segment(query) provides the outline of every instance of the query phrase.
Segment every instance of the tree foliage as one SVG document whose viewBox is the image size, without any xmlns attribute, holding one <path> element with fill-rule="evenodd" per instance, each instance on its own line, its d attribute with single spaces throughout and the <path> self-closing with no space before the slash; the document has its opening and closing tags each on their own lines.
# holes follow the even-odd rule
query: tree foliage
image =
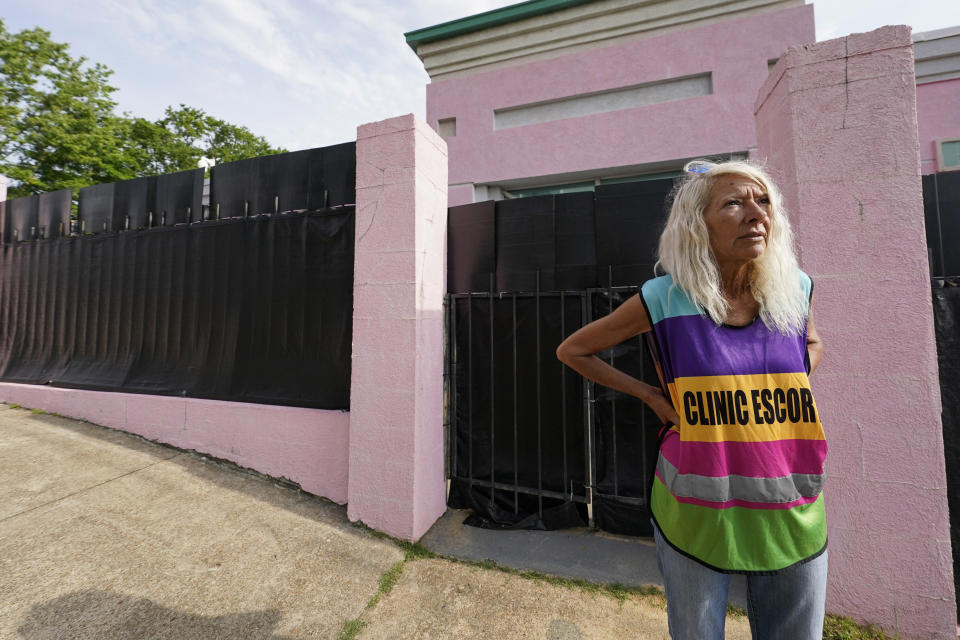
<svg viewBox="0 0 960 640">
<path fill-rule="evenodd" d="M 11 179 L 8 198 L 194 168 L 202 155 L 224 162 L 284 151 L 244 128 L 207 115 L 203 110 L 183 105 L 167 108 L 164 117 L 156 121 L 115 113 L 114 88 L 108 82 L 112 71 L 100 63 L 89 64 L 85 57 L 72 58 L 67 45 L 52 41 L 49 32 L 36 28 L 10 34 L 0 19 L 0 172 Z"/>
<path fill-rule="evenodd" d="M 203 110 L 181 104 L 178 108 L 168 107 L 163 118 L 155 122 L 132 118 L 130 136 L 143 156 L 142 163 L 146 173 L 157 174 L 195 168 L 201 156 L 215 159 L 219 163 L 281 152 L 283 150 L 272 148 L 264 138 L 255 136 L 247 129 L 207 115 Z"/>
</svg>

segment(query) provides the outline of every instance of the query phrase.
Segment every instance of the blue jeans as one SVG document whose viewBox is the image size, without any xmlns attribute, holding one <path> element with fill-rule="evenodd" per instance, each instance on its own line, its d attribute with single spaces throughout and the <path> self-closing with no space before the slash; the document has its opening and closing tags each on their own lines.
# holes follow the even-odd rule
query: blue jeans
<svg viewBox="0 0 960 640">
<path fill-rule="evenodd" d="M 775 575 L 747 575 L 748 614 L 753 640 L 818 640 L 822 638 L 827 576 L 827 554 L 825 550 L 819 557 Z M 723 640 L 731 576 L 710 569 L 678 552 L 664 540 L 655 524 L 654 530 L 659 568 L 663 576 L 667 601 L 669 631 L 673 640 Z"/>
</svg>

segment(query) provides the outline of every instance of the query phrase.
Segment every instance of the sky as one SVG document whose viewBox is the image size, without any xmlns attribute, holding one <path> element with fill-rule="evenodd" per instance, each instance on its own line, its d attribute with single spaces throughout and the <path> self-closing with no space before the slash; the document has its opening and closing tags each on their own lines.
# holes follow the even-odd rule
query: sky
<svg viewBox="0 0 960 640">
<path fill-rule="evenodd" d="M 71 55 L 102 63 L 115 72 L 111 79 L 119 112 L 152 119 L 161 117 L 166 106 L 184 104 L 205 110 L 210 115 L 246 127 L 275 146 L 293 150 L 329 145 L 355 139 L 356 125 L 413 112 L 423 118 L 425 110 L 425 85 L 430 81 L 419 59 L 406 44 L 403 33 L 512 4 L 500 0 L 113 0 L 3 0 L 0 16 L 9 32 L 37 26 L 50 31 L 54 41 L 69 43 Z M 908 24 L 919 32 L 960 25 L 960 0 L 821 0 L 815 4 L 816 40 L 828 39 L 889 24 Z"/>
</svg>

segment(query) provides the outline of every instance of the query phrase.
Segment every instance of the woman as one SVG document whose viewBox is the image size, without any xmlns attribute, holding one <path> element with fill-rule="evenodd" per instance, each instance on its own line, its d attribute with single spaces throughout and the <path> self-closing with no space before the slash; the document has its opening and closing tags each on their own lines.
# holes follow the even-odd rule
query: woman
<svg viewBox="0 0 960 640">
<path fill-rule="evenodd" d="M 723 639 L 730 574 L 747 573 L 749 619 L 754 638 L 802 640 L 822 636 L 827 565 L 825 517 L 821 492 L 826 443 L 807 377 L 819 364 L 823 350 L 810 313 L 812 282 L 797 266 L 790 227 L 777 189 L 765 172 L 746 162 L 709 163 L 698 161 L 688 164 L 660 240 L 657 263 L 668 274 L 645 283 L 640 292 L 609 315 L 578 330 L 558 347 L 557 357 L 585 377 L 642 399 L 665 424 L 650 501 L 658 558 L 665 585 L 670 633 L 675 640 Z M 652 387 L 603 362 L 595 354 L 636 335 L 648 332 L 663 390 Z"/>
</svg>

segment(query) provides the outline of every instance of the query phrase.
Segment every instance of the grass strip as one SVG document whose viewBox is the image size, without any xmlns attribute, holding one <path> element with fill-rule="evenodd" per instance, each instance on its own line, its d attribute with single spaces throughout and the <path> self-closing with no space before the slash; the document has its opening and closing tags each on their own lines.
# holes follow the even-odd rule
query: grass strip
<svg viewBox="0 0 960 640">
<path fill-rule="evenodd" d="M 882 630 L 875 625 L 862 625 L 847 617 L 837 616 L 828 614 L 825 619 L 824 626 L 823 640 L 894 640 L 891 636 L 886 635 Z"/>
<path fill-rule="evenodd" d="M 380 576 L 378 589 L 368 602 L 365 609 L 370 610 L 376 605 L 383 596 L 389 594 L 399 579 L 408 560 L 406 558 L 398 562 Z"/>
<path fill-rule="evenodd" d="M 338 636 L 336 640 L 355 640 L 366 626 L 367 623 L 358 619 L 347 620 Z"/>
</svg>

